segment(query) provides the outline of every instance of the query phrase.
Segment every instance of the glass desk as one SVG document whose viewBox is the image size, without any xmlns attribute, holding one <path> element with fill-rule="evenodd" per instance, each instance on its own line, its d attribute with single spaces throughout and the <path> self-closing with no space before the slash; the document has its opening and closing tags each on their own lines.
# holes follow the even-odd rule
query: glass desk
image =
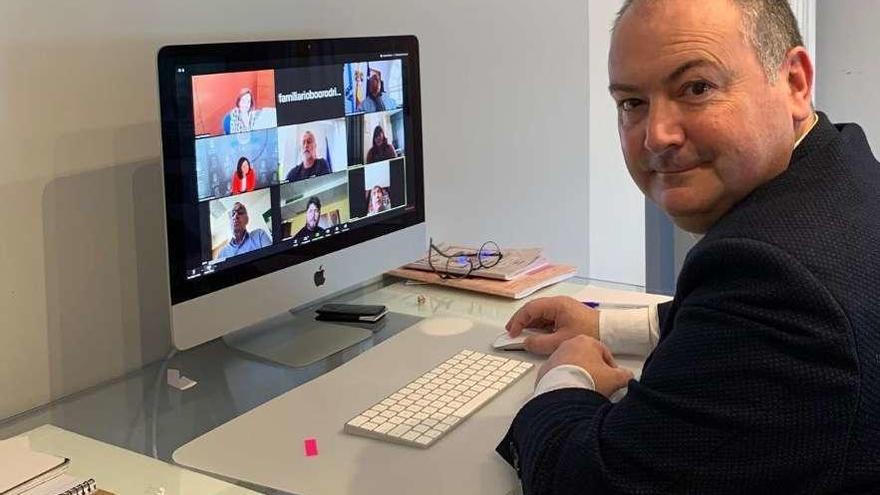
<svg viewBox="0 0 880 495">
<path fill-rule="evenodd" d="M 391 312 L 372 338 L 303 368 L 291 368 L 260 360 L 232 349 L 219 339 L 173 355 L 166 365 L 199 382 L 194 388 L 182 392 L 167 386 L 161 362 L 154 363 L 128 375 L 15 417 L 0 422 L 0 439 L 26 432 L 47 424 L 124 449 L 169 462 L 175 449 L 240 415 L 339 366 L 423 318 L 438 316 L 457 316 L 502 327 L 517 308 L 532 298 L 575 294 L 588 284 L 614 289 L 644 292 L 642 287 L 578 278 L 574 278 L 539 291 L 531 297 L 517 301 L 423 284 L 412 284 L 391 278 L 383 279 L 336 297 L 334 301 L 369 304 L 385 304 Z M 308 314 L 314 310 L 314 305 L 297 311 Z M 145 489 L 153 486 L 145 479 Z"/>
</svg>

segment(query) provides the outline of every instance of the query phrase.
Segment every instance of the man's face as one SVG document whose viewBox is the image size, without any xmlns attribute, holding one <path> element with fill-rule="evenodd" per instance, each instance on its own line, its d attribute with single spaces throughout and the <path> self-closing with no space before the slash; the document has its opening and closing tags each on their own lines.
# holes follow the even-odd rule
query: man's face
<svg viewBox="0 0 880 495">
<path fill-rule="evenodd" d="M 676 224 L 690 232 L 704 232 L 733 205 L 757 187 L 779 174 L 787 167 L 795 139 L 793 117 L 787 99 L 788 84 L 784 73 L 773 86 L 768 81 L 755 52 L 742 33 L 740 12 L 730 0 L 676 0 L 660 2 L 637 2 L 622 18 L 612 38 L 609 60 L 610 89 L 618 107 L 618 128 L 628 171 L 640 189 L 670 215 Z"/>
<path fill-rule="evenodd" d="M 316 159 L 316 145 L 315 138 L 313 134 L 308 132 L 303 135 L 302 140 L 302 151 L 304 160 L 310 162 Z"/>
<path fill-rule="evenodd" d="M 307 206 L 306 219 L 307 225 L 310 230 L 314 230 L 318 223 L 320 215 L 320 209 L 313 202 Z"/>
<path fill-rule="evenodd" d="M 230 212 L 230 220 L 233 233 L 238 236 L 244 234 L 249 220 L 246 208 L 240 203 L 235 203 L 235 204 Z"/>
<path fill-rule="evenodd" d="M 379 187 L 375 187 L 372 191 L 372 200 L 374 209 L 377 210 L 382 206 L 384 197 L 384 190 Z"/>
</svg>

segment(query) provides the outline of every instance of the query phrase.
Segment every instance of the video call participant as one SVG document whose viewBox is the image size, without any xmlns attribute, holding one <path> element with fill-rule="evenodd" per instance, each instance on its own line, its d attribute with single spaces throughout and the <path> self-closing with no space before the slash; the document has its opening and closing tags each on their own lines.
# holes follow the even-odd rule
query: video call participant
<svg viewBox="0 0 880 495">
<path fill-rule="evenodd" d="M 228 113 L 229 119 L 228 133 L 234 133 L 247 132 L 252 130 L 257 118 L 258 110 L 254 108 L 255 104 L 253 96 L 249 88 L 242 88 L 235 102 L 235 107 Z"/>
<path fill-rule="evenodd" d="M 250 164 L 249 160 L 245 157 L 240 157 L 237 164 L 236 170 L 233 174 L 231 182 L 231 190 L 232 194 L 238 194 L 245 192 L 253 191 L 256 180 L 256 174 Z"/>
<path fill-rule="evenodd" d="M 307 179 L 311 177 L 329 174 L 332 172 L 330 167 L 325 159 L 317 157 L 317 144 L 314 134 L 310 131 L 304 131 L 301 144 L 303 160 L 287 174 L 286 179 L 290 182 L 298 181 Z"/>
<path fill-rule="evenodd" d="M 255 229 L 252 231 L 247 231 L 247 226 L 249 219 L 246 207 L 241 202 L 235 202 L 230 212 L 230 220 L 233 233 L 233 238 L 229 239 L 226 244 L 219 253 L 219 257 L 223 259 L 232 257 L 271 245 L 272 241 L 271 237 L 262 229 Z"/>
<path fill-rule="evenodd" d="M 375 214 L 387 210 L 387 196 L 384 189 L 376 184 L 369 192 L 368 207 L 368 215 Z"/>
<path fill-rule="evenodd" d="M 326 231 L 318 225 L 321 214 L 321 203 L 319 198 L 314 196 L 309 198 L 306 211 L 306 223 L 303 228 L 300 229 L 294 237 L 295 240 L 302 240 L 311 238 L 316 234 L 322 234 Z"/>
<path fill-rule="evenodd" d="M 391 144 L 389 144 L 381 125 L 377 125 L 374 129 L 371 148 L 368 151 L 366 158 L 366 163 L 370 163 L 392 159 L 397 157 L 396 151 Z"/>
<path fill-rule="evenodd" d="M 381 77 L 381 72 L 374 69 L 370 69 L 371 74 L 367 81 L 367 97 L 364 101 L 362 107 L 365 112 L 371 112 L 391 110 L 397 108 L 397 103 L 385 93 L 384 82 Z"/>
</svg>

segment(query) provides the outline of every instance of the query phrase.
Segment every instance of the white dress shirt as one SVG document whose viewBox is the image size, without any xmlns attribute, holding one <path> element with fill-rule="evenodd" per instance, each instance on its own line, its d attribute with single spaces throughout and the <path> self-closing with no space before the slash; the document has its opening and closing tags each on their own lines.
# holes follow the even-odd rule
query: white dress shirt
<svg viewBox="0 0 880 495">
<path fill-rule="evenodd" d="M 647 356 L 656 345 L 659 333 L 659 318 L 656 304 L 644 308 L 620 310 L 599 310 L 599 331 L 600 341 L 608 347 L 612 354 L 625 354 Z M 595 391 L 595 381 L 585 369 L 575 365 L 562 365 L 553 368 L 546 373 L 536 385 L 534 396 L 562 388 L 583 388 Z"/>
</svg>

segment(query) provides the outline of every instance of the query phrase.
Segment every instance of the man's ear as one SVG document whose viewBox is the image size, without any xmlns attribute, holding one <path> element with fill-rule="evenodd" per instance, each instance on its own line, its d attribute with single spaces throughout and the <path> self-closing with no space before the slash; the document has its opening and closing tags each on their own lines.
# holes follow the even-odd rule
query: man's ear
<svg viewBox="0 0 880 495">
<path fill-rule="evenodd" d="M 814 70 L 813 64 L 808 53 L 804 47 L 800 46 L 792 48 L 788 51 L 780 68 L 780 74 L 779 82 L 787 86 L 789 103 L 793 119 L 799 121 L 809 118 L 814 112 L 812 101 Z"/>
</svg>

